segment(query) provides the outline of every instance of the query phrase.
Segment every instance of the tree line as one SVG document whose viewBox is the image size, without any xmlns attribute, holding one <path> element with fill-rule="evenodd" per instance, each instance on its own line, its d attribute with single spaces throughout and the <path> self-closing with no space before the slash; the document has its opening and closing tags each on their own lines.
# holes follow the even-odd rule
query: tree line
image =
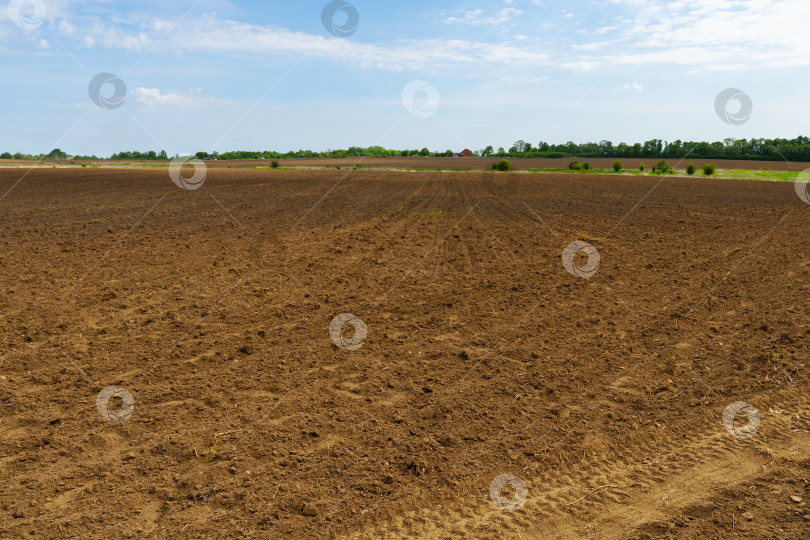
<svg viewBox="0 0 810 540">
<path fill-rule="evenodd" d="M 46 154 L 37 154 L 39 155 L 27 154 L 18 152 L 13 154 L 8 152 L 0 153 L 0 159 L 9 160 L 13 159 L 16 160 L 53 160 L 76 159 L 100 159 L 94 155 L 90 156 L 72 156 L 57 148 Z"/>
<path fill-rule="evenodd" d="M 216 152 L 196 152 L 196 157 L 203 159 L 214 157 L 221 160 L 294 159 L 335 158 L 363 158 L 406 157 L 414 156 L 435 157 L 452 157 L 456 154 L 453 150 L 437 151 L 432 151 L 426 148 L 419 150 L 401 150 L 387 149 L 380 146 L 360 147 L 352 146 L 347 149 L 329 150 L 321 152 L 309 150 L 300 150 L 283 153 L 275 151 L 231 151 L 222 153 Z"/>
<path fill-rule="evenodd" d="M 473 156 L 505 158 L 509 157 L 546 158 L 586 157 L 595 158 L 680 158 L 777 161 L 782 160 L 810 162 L 810 137 L 800 136 L 793 139 L 740 139 L 730 138 L 712 143 L 676 140 L 671 142 L 655 139 L 640 143 L 628 144 L 623 142 L 616 145 L 606 140 L 578 144 L 570 141 L 563 144 L 553 144 L 541 141 L 535 145 L 522 139 L 517 141 L 508 148 L 488 146 L 482 149 L 473 151 Z M 261 160 L 324 158 L 371 158 L 394 157 L 451 157 L 458 154 L 451 150 L 433 151 L 426 148 L 410 150 L 393 150 L 379 146 L 361 147 L 353 146 L 346 149 L 321 151 L 301 150 L 287 152 L 261 151 L 196 152 L 196 157 L 203 159 L 215 157 L 221 160 Z M 55 149 L 49 153 L 36 155 L 7 152 L 0 154 L 0 159 L 40 160 L 57 159 L 99 159 L 95 156 L 71 156 L 59 149 Z M 150 160 L 159 161 L 171 159 L 165 151 L 128 151 L 113 154 L 109 159 L 118 160 Z"/>
<path fill-rule="evenodd" d="M 623 143 L 615 144 L 606 140 L 578 144 L 570 141 L 564 144 L 553 144 L 541 141 L 535 145 L 520 139 L 506 149 L 500 146 L 497 150 L 492 146 L 473 151 L 473 156 L 484 157 L 565 158 L 569 157 L 598 158 L 680 158 L 777 161 L 785 160 L 810 162 L 810 137 L 800 136 L 794 139 L 741 139 L 729 138 L 714 143 L 676 140 L 669 142 L 657 139 L 631 144 Z M 202 159 L 213 157 L 225 160 L 274 159 L 409 157 L 451 157 L 458 154 L 451 150 L 433 151 L 426 148 L 410 150 L 396 150 L 373 146 L 368 148 L 352 147 L 345 150 L 330 150 L 323 152 L 300 150 L 283 153 L 272 151 L 234 151 L 222 153 L 197 152 L 196 156 Z"/>
<path fill-rule="evenodd" d="M 643 158 L 684 158 L 746 160 L 773 160 L 810 161 L 810 137 L 800 136 L 794 139 L 741 139 L 729 138 L 714 143 L 675 140 L 671 142 L 656 139 L 634 144 L 621 143 L 614 145 L 611 141 L 603 140 L 597 143 L 592 142 L 580 144 L 569 142 L 556 145 L 541 141 L 536 146 L 519 139 L 507 151 L 502 147 L 496 151 L 491 145 L 480 151 L 480 155 L 486 157 L 531 157 L 562 158 L 566 157 Z"/>
</svg>

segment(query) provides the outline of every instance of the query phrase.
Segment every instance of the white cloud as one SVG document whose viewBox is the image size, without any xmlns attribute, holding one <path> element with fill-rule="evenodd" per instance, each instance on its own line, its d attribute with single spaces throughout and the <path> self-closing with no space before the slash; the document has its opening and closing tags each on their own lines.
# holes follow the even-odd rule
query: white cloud
<svg viewBox="0 0 810 540">
<path fill-rule="evenodd" d="M 584 60 L 569 62 L 560 63 L 560 67 L 577 71 L 592 71 L 600 67 L 600 64 L 596 62 Z"/>
<path fill-rule="evenodd" d="M 810 42 L 806 38 L 806 22 L 810 17 L 810 3 L 805 0 L 682 0 L 653 4 L 636 0 L 613 0 L 613 2 L 633 5 L 637 9 L 636 16 L 619 35 L 614 45 L 616 51 L 605 53 L 597 60 L 601 63 L 634 65 L 669 63 L 727 69 L 759 67 L 810 66 Z"/>
<path fill-rule="evenodd" d="M 66 36 L 72 36 L 75 32 L 74 26 L 64 19 L 63 19 L 58 22 L 57 28 L 60 33 Z"/>
<path fill-rule="evenodd" d="M 171 90 L 164 92 L 156 88 L 151 88 L 140 87 L 130 91 L 136 102 L 150 108 L 161 107 L 188 107 L 210 99 L 203 96 L 201 89 L 193 89 L 183 92 L 175 92 Z"/>
<path fill-rule="evenodd" d="M 639 92 L 643 91 L 643 85 L 642 85 L 638 83 L 634 82 L 631 84 L 625 84 L 622 88 L 623 90 L 628 91 L 634 91 Z"/>
<path fill-rule="evenodd" d="M 695 70 L 810 66 L 810 40 L 806 40 L 805 21 L 810 20 L 810 3 L 806 0 L 679 0 L 655 2 L 636 0 L 610 0 L 622 14 L 612 18 L 609 24 L 595 24 L 592 29 L 576 30 L 576 41 L 564 40 L 557 45 L 539 30 L 534 35 L 524 30 L 500 42 L 480 42 L 463 39 L 406 39 L 367 44 L 356 38 L 342 39 L 220 18 L 215 14 L 189 14 L 178 27 L 176 20 L 150 17 L 142 13 L 108 18 L 68 16 L 63 8 L 64 0 L 53 0 L 61 6 L 56 12 L 64 17 L 51 17 L 50 31 L 73 42 L 75 47 L 117 49 L 139 52 L 226 54 L 301 55 L 396 71 L 408 69 L 438 70 L 458 64 L 479 65 L 483 63 L 518 63 L 576 70 L 591 70 L 614 65 L 683 65 Z M 458 11 L 444 19 L 444 23 L 462 25 L 493 25 L 519 21 L 525 17 L 519 6 L 527 6 L 528 2 L 505 1 L 506 6 L 493 10 Z M 539 0 L 531 0 L 533 5 L 543 5 Z"/>
<path fill-rule="evenodd" d="M 142 52 L 153 48 L 157 51 L 179 52 L 276 54 L 285 53 L 356 63 L 361 59 L 365 67 L 371 66 L 394 70 L 409 69 L 428 69 L 457 63 L 504 62 L 547 62 L 548 54 L 506 43 L 487 43 L 464 40 L 402 40 L 384 45 L 369 44 L 347 39 L 330 38 L 278 28 L 220 19 L 210 13 L 191 20 L 185 20 L 181 26 L 173 29 L 166 21 L 154 19 L 141 24 L 137 32 L 124 27 L 95 23 L 78 33 L 72 26 L 63 33 L 69 35 L 75 32 L 93 40 L 97 45 L 112 49 L 120 49 Z"/>
<path fill-rule="evenodd" d="M 509 21 L 523 13 L 521 10 L 513 8 L 504 8 L 489 16 L 484 16 L 484 10 L 480 9 L 458 13 L 462 16 L 452 16 L 445 18 L 442 22 L 449 24 L 466 24 L 476 26 L 485 26 L 501 24 Z"/>
</svg>

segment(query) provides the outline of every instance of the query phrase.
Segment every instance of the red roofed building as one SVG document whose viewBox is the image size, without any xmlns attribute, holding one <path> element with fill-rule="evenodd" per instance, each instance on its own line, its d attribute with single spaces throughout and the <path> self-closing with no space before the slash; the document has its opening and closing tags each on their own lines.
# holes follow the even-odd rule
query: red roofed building
<svg viewBox="0 0 810 540">
<path fill-rule="evenodd" d="M 464 149 L 462 152 L 462 157 L 473 157 L 473 152 L 468 149 Z"/>
</svg>

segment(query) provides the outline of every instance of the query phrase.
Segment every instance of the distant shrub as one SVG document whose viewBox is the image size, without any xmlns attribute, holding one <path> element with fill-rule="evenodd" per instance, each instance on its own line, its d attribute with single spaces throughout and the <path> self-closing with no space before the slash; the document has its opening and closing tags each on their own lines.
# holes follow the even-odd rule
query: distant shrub
<svg viewBox="0 0 810 540">
<path fill-rule="evenodd" d="M 571 163 L 570 161 L 568 168 L 571 170 L 582 170 L 583 166 L 576 161 L 572 161 Z"/>
<path fill-rule="evenodd" d="M 641 163 L 639 166 L 639 170 L 643 172 L 646 168 L 644 163 Z"/>
<path fill-rule="evenodd" d="M 689 176 L 694 175 L 696 171 L 696 168 L 694 164 L 690 164 L 686 166 L 686 171 Z"/>
<path fill-rule="evenodd" d="M 591 170 L 591 166 L 589 162 L 586 162 L 582 164 L 582 168 L 585 170 Z"/>
<path fill-rule="evenodd" d="M 654 166 L 651 172 L 655 174 L 661 174 L 659 175 L 667 174 L 671 174 L 673 171 L 672 167 L 668 163 L 667 161 L 662 159 Z"/>
<path fill-rule="evenodd" d="M 505 159 L 503 159 L 498 162 L 492 165 L 492 168 L 497 171 L 506 172 L 511 171 L 512 167 L 511 163 Z"/>
<path fill-rule="evenodd" d="M 272 160 L 271 165 L 272 168 L 279 168 L 280 166 L 280 162 L 277 160 Z"/>
<path fill-rule="evenodd" d="M 613 169 L 615 172 L 619 172 L 623 169 L 623 165 L 622 162 L 617 160 L 613 164 Z"/>
<path fill-rule="evenodd" d="M 716 170 L 716 168 L 714 164 L 705 164 L 703 167 L 703 171 L 706 176 L 711 176 L 715 174 Z"/>
</svg>

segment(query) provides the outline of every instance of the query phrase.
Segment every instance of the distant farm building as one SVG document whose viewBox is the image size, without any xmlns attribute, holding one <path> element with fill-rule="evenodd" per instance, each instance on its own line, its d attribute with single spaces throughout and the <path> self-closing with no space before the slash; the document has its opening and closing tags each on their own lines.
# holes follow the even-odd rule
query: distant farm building
<svg viewBox="0 0 810 540">
<path fill-rule="evenodd" d="M 473 155 L 472 151 L 468 149 L 464 149 L 462 152 L 462 157 L 473 157 Z"/>
</svg>

